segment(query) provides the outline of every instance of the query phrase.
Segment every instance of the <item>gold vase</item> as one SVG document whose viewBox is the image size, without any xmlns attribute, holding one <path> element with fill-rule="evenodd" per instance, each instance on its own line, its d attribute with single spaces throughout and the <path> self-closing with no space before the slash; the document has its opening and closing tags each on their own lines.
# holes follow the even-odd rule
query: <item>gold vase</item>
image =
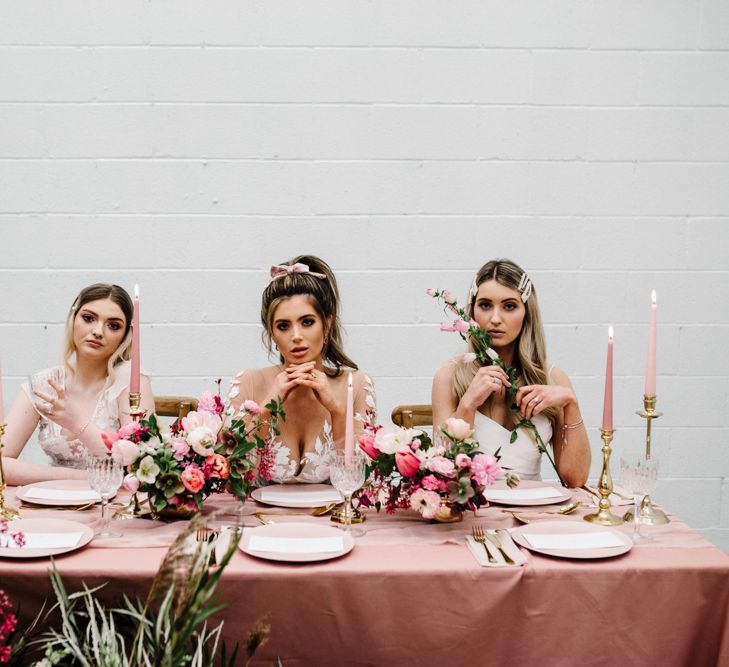
<svg viewBox="0 0 729 667">
<path fill-rule="evenodd" d="M 440 506 L 433 519 L 435 522 L 444 523 L 453 523 L 463 521 L 463 513 L 462 509 L 448 500 L 447 497 L 441 497 L 440 502 Z"/>
<path fill-rule="evenodd" d="M 155 519 L 174 520 L 180 520 L 189 519 L 200 511 L 197 509 L 192 510 L 185 506 L 178 506 L 176 507 L 168 506 L 160 510 L 153 510 L 153 515 Z"/>
</svg>

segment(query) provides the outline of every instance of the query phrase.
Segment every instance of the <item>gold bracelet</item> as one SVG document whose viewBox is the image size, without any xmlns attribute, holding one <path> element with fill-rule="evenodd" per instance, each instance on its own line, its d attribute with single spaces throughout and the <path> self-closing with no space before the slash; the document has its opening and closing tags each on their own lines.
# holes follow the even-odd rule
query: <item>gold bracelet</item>
<svg viewBox="0 0 729 667">
<path fill-rule="evenodd" d="M 583 425 L 583 419 L 581 418 L 578 422 L 571 424 L 563 424 L 563 430 L 566 430 L 578 428 L 579 426 Z"/>
</svg>

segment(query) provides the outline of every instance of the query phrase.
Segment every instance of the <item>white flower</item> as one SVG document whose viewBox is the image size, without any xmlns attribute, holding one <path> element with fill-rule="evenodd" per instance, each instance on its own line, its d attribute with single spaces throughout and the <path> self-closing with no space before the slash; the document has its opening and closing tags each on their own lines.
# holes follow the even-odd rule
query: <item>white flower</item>
<svg viewBox="0 0 729 667">
<path fill-rule="evenodd" d="M 201 426 L 188 433 L 186 439 L 189 444 L 196 453 L 202 456 L 208 456 L 214 453 L 213 445 L 215 444 L 217 431 L 212 433 L 208 428 Z"/>
<path fill-rule="evenodd" d="M 497 352 L 491 348 L 490 347 L 486 349 L 486 354 L 494 361 L 498 360 L 499 356 Z"/>
<path fill-rule="evenodd" d="M 461 419 L 451 417 L 446 420 L 443 426 L 444 431 L 454 440 L 462 441 L 470 437 L 473 432 L 471 425 L 467 422 Z"/>
<path fill-rule="evenodd" d="M 153 484 L 160 472 L 160 469 L 155 462 L 152 456 L 148 455 L 142 459 L 136 472 L 136 475 L 139 481 L 145 483 Z"/>
<path fill-rule="evenodd" d="M 134 443 L 128 440 L 122 439 L 113 443 L 111 451 L 113 455 L 119 459 L 124 467 L 130 465 L 136 461 L 140 453 L 139 447 Z"/>
<path fill-rule="evenodd" d="M 411 451 L 410 443 L 416 436 L 420 435 L 420 431 L 413 429 L 407 429 L 397 426 L 391 429 L 382 428 L 378 431 L 375 437 L 375 447 L 385 454 L 393 454 L 400 452 Z"/>
</svg>

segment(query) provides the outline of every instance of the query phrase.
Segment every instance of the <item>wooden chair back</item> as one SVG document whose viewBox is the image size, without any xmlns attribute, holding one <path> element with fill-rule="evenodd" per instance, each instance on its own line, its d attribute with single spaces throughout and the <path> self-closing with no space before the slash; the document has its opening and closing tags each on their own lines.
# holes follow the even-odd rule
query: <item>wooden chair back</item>
<svg viewBox="0 0 729 667">
<path fill-rule="evenodd" d="M 391 418 L 394 424 L 406 428 L 412 428 L 418 426 L 431 426 L 433 420 L 431 404 L 414 404 L 412 405 L 401 405 L 394 408 L 392 412 Z"/>
<path fill-rule="evenodd" d="M 155 413 L 159 416 L 179 418 L 185 417 L 189 412 L 197 409 L 198 403 L 196 398 L 185 396 L 173 396 L 155 396 Z"/>
</svg>

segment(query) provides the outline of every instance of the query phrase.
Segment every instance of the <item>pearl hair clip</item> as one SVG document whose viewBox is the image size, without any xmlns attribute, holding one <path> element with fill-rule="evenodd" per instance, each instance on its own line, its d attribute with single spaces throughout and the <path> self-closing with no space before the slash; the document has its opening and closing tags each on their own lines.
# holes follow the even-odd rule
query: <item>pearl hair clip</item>
<svg viewBox="0 0 729 667">
<path fill-rule="evenodd" d="M 521 277 L 518 289 L 521 293 L 521 298 L 522 302 L 526 303 L 530 296 L 532 292 L 532 284 L 531 280 L 526 272 L 524 272 Z"/>
</svg>

